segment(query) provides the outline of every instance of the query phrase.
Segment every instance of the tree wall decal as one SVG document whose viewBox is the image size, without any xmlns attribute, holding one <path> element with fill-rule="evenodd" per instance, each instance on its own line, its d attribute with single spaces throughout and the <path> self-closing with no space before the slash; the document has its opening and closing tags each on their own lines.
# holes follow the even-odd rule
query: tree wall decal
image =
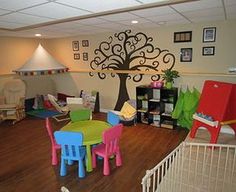
<svg viewBox="0 0 236 192">
<path fill-rule="evenodd" d="M 160 73 L 159 73 L 161 69 L 173 69 L 175 62 L 175 56 L 165 49 L 163 50 L 153 45 L 153 38 L 149 37 L 145 34 L 141 32 L 134 34 L 131 33 L 131 30 L 125 30 L 127 31 L 116 33 L 115 32 L 114 37 L 110 36 L 108 41 L 102 41 L 97 49 L 94 50 L 95 55 L 94 59 L 91 61 L 90 66 L 92 70 L 102 70 L 115 71 L 114 73 L 110 73 L 111 77 L 118 76 L 120 81 L 118 98 L 115 106 L 115 110 L 120 110 L 123 105 L 125 101 L 129 100 L 129 95 L 127 90 L 126 81 L 131 79 L 135 82 L 138 82 L 142 80 L 144 74 L 140 73 L 134 74 L 132 78 L 129 72 L 125 73 L 126 70 L 131 71 L 153 71 L 158 73 L 151 76 L 151 80 L 160 80 Z M 105 79 L 108 74 L 100 71 L 97 74 L 100 79 Z M 94 73 L 90 71 L 90 76 L 94 76 Z M 119 70 L 121 71 L 119 74 Z"/>
</svg>

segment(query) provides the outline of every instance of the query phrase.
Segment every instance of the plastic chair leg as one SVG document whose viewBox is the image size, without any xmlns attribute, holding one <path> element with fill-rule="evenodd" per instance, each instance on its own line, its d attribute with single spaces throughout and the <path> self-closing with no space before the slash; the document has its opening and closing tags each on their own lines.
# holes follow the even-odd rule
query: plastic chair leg
<svg viewBox="0 0 236 192">
<path fill-rule="evenodd" d="M 122 164 L 121 154 L 119 150 L 116 155 L 116 166 L 121 166 Z"/>
<path fill-rule="evenodd" d="M 191 138 L 195 138 L 196 133 L 201 124 L 199 121 L 195 120 L 194 119 L 193 125 L 190 132 L 190 136 Z"/>
<path fill-rule="evenodd" d="M 79 178 L 84 178 L 85 176 L 85 172 L 83 164 L 83 160 L 79 160 L 78 164 L 79 162 L 78 169 L 78 174 Z"/>
<path fill-rule="evenodd" d="M 60 172 L 60 176 L 65 176 L 67 171 L 66 168 L 66 164 L 64 159 L 61 159 L 61 163 Z"/>
<path fill-rule="evenodd" d="M 95 168 L 96 168 L 96 154 L 94 153 L 92 153 L 92 167 Z"/>
<path fill-rule="evenodd" d="M 109 175 L 110 174 L 109 161 L 108 157 L 104 157 L 104 161 L 103 174 L 105 175 Z"/>
<path fill-rule="evenodd" d="M 211 128 L 212 129 L 208 129 L 210 133 L 211 136 L 210 143 L 214 144 L 217 143 L 218 138 L 220 131 L 221 127 L 219 124 L 219 126 Z"/>
<path fill-rule="evenodd" d="M 52 148 L 52 165 L 57 165 L 58 163 L 57 155 L 56 150 L 55 148 Z"/>
</svg>

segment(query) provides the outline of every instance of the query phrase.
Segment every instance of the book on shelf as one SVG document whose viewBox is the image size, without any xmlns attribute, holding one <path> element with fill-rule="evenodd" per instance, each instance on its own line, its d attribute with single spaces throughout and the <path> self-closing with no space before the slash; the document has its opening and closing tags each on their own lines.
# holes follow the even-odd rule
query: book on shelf
<svg viewBox="0 0 236 192">
<path fill-rule="evenodd" d="M 153 123 L 151 125 L 153 126 L 160 127 L 160 121 L 158 120 L 153 120 Z"/>
<path fill-rule="evenodd" d="M 139 112 L 144 112 L 144 113 L 148 111 L 148 109 L 146 108 L 142 108 L 137 110 Z"/>
<path fill-rule="evenodd" d="M 171 117 L 172 114 L 170 113 L 162 113 L 162 115 Z"/>
<path fill-rule="evenodd" d="M 173 122 L 171 121 L 165 120 L 161 123 L 161 127 L 166 128 L 173 129 L 174 127 Z"/>
<path fill-rule="evenodd" d="M 160 121 L 160 115 L 157 114 L 156 116 L 154 113 L 153 118 L 153 120 L 157 120 Z"/>
<path fill-rule="evenodd" d="M 153 98 L 148 101 L 152 102 L 160 102 L 160 99 Z"/>
<path fill-rule="evenodd" d="M 158 89 L 154 89 L 153 92 L 153 98 L 158 99 L 160 99 L 160 90 Z"/>
<path fill-rule="evenodd" d="M 149 111 L 149 113 L 155 115 L 159 115 L 160 113 L 160 111 L 158 110 L 151 110 L 153 111 Z"/>
<path fill-rule="evenodd" d="M 174 107 L 173 104 L 166 103 L 165 106 L 165 113 L 167 114 L 171 114 L 173 110 Z"/>
<path fill-rule="evenodd" d="M 148 124 L 148 118 L 146 114 L 142 113 L 141 114 L 141 122 L 147 124 Z"/>
<path fill-rule="evenodd" d="M 145 124 L 148 124 L 148 121 L 145 119 L 141 119 L 141 122 Z"/>
</svg>

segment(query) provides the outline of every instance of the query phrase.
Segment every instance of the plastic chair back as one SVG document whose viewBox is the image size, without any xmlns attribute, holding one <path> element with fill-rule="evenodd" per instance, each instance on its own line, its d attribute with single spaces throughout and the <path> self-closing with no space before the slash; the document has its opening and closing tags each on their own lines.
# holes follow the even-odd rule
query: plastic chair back
<svg viewBox="0 0 236 192">
<path fill-rule="evenodd" d="M 108 156 L 113 154 L 117 152 L 118 149 L 119 151 L 119 140 L 121 136 L 122 130 L 123 125 L 121 124 L 119 124 L 112 127 L 113 128 L 108 129 L 103 132 L 103 142 L 105 145 L 105 152 L 107 156 L 108 154 Z"/>
<path fill-rule="evenodd" d="M 49 118 L 46 118 L 45 124 L 47 131 L 47 132 L 50 138 L 51 144 L 55 146 L 56 145 L 57 145 L 54 137 L 51 124 Z"/>
<path fill-rule="evenodd" d="M 77 109 L 79 110 L 72 111 L 69 113 L 71 121 L 74 122 L 85 120 L 87 120 L 91 119 L 91 115 L 92 113 L 90 109 Z"/>
<path fill-rule="evenodd" d="M 78 160 L 78 158 L 81 158 L 80 149 L 79 151 L 79 146 L 82 146 L 83 141 L 83 137 L 82 133 L 78 132 L 72 132 L 60 131 L 56 131 L 54 134 L 57 142 L 61 145 L 62 151 L 62 156 L 67 159 L 74 160 Z"/>
<path fill-rule="evenodd" d="M 52 165 L 56 165 L 58 164 L 57 153 L 56 155 L 56 150 L 61 148 L 60 145 L 57 144 L 54 137 L 51 124 L 49 118 L 46 118 L 45 124 L 48 134 L 50 138 L 52 150 Z"/>
<path fill-rule="evenodd" d="M 79 162 L 78 171 L 78 176 L 82 178 L 83 177 L 85 176 L 85 172 L 84 167 L 83 160 L 85 156 L 85 148 L 82 147 L 83 141 L 83 137 L 82 133 L 78 132 L 57 131 L 56 131 L 54 134 L 57 143 L 61 145 L 62 152 L 61 153 L 61 165 L 60 174 L 61 176 L 65 176 L 66 174 L 66 165 L 65 160 L 67 160 L 69 162 L 76 160 Z"/>
</svg>

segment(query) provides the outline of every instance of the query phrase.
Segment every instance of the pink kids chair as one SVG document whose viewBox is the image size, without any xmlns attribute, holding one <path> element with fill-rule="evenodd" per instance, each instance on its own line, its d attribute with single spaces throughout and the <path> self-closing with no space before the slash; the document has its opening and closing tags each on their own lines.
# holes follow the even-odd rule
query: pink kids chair
<svg viewBox="0 0 236 192">
<path fill-rule="evenodd" d="M 110 174 L 109 161 L 109 157 L 115 155 L 116 161 L 116 166 L 121 166 L 122 164 L 120 149 L 119 144 L 119 139 L 120 139 L 123 127 L 123 124 L 118 124 L 108 129 L 103 132 L 102 143 L 98 145 L 93 147 L 92 152 L 92 165 L 94 169 L 96 166 L 96 154 L 104 159 L 103 175 L 108 175 Z"/>
<path fill-rule="evenodd" d="M 51 144 L 51 148 L 52 152 L 51 150 L 52 160 L 52 165 L 57 165 L 58 163 L 57 153 L 56 151 L 62 148 L 61 147 L 61 146 L 57 144 L 55 139 L 54 136 L 53 131 L 52 133 L 52 128 L 49 118 L 46 118 L 46 127 L 48 134 L 50 138 Z"/>
</svg>

